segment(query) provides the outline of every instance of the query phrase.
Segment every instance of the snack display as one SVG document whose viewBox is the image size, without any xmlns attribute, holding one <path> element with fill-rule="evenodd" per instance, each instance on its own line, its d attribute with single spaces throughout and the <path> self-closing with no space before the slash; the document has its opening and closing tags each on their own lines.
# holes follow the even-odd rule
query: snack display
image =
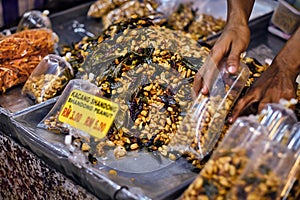
<svg viewBox="0 0 300 200">
<path fill-rule="evenodd" d="M 225 19 L 219 17 L 221 13 L 211 14 L 220 10 L 213 7 L 222 1 L 158 0 L 99 0 L 46 17 L 47 13 L 32 11 L 26 13 L 11 35 L 0 35 L 0 130 L 8 133 L 42 158 L 46 158 L 60 171 L 76 181 L 101 199 L 184 199 L 274 199 L 278 198 L 296 200 L 299 196 L 299 127 L 293 125 L 298 121 L 293 111 L 276 104 L 269 104 L 260 114 L 239 118 L 234 124 L 230 124 L 227 119 L 236 101 L 241 98 L 268 67 L 268 64 L 259 64 L 256 59 L 241 55 L 240 67 L 236 75 L 232 75 L 227 72 L 223 61 L 220 66 L 210 65 L 210 46 L 204 42 L 219 34 L 225 26 Z M 194 99 L 192 86 L 196 74 L 199 70 L 203 76 L 211 72 L 213 67 L 218 67 L 211 81 L 208 95 L 201 94 Z M 288 102 L 296 106 L 296 114 L 299 119 L 300 84 L 298 84 L 297 96 L 298 102 Z M 265 18 L 251 25 L 259 27 Z M 53 31 L 58 32 L 62 40 L 58 40 Z"/>
<path fill-rule="evenodd" d="M 185 95 L 190 93 L 190 85 L 185 84 L 186 81 L 190 84 L 197 69 L 191 65 L 201 66 L 204 61 L 204 58 L 208 55 L 209 49 L 203 46 L 201 50 L 191 51 L 192 55 L 188 52 L 186 46 L 192 46 L 197 43 L 190 39 L 177 39 L 183 37 L 190 38 L 189 34 L 185 35 L 184 33 L 175 31 L 155 25 L 152 18 L 140 18 L 136 16 L 126 21 L 123 21 L 110 26 L 108 29 L 104 30 L 102 35 L 95 39 L 90 38 L 86 38 L 74 45 L 74 48 L 65 48 L 64 53 L 66 58 L 70 63 L 76 72 L 78 78 L 88 79 L 104 90 L 106 97 L 115 97 L 120 95 L 121 93 L 128 92 L 128 88 L 132 88 L 134 84 L 130 80 L 139 80 L 136 84 L 140 84 L 148 79 L 141 80 L 140 76 L 146 71 L 150 74 L 155 73 L 161 74 L 162 83 L 171 83 L 172 80 L 167 80 L 175 74 L 172 73 L 166 77 L 165 68 L 161 68 L 154 67 L 152 72 L 149 71 L 148 63 L 151 62 L 158 64 L 165 62 L 171 63 L 169 59 L 171 57 L 174 66 L 179 65 L 184 66 L 177 69 L 182 73 L 182 77 L 186 76 L 186 80 L 180 78 L 172 83 L 172 87 L 176 86 L 180 88 L 186 87 L 186 92 L 182 94 L 186 98 L 180 98 L 178 102 L 168 109 L 173 111 L 175 107 L 180 107 L 181 115 L 176 114 L 169 122 L 165 128 L 169 133 L 176 132 L 176 126 L 180 124 L 185 115 L 186 110 L 182 110 L 183 107 L 188 107 L 192 105 L 191 98 Z M 246 57 L 241 61 L 246 63 L 250 70 L 250 76 L 247 81 L 247 70 L 243 71 L 240 78 L 246 80 L 245 87 L 243 83 L 237 86 L 245 89 L 242 92 L 245 92 L 267 67 L 266 65 L 261 65 L 251 58 Z M 138 108 L 137 103 L 133 102 L 133 107 L 127 116 L 132 116 L 132 113 L 144 111 L 145 116 L 136 114 L 133 115 L 136 120 L 137 125 L 147 128 L 144 132 L 151 130 L 157 126 L 151 125 L 152 129 L 148 129 L 150 119 L 147 120 L 149 108 L 147 104 Z M 134 79 L 115 79 L 115 81 L 111 78 L 107 80 L 106 76 L 112 73 L 116 76 L 122 72 L 129 70 L 129 76 L 138 77 Z M 186 153 L 187 159 L 201 170 L 203 163 L 196 158 L 194 154 Z M 152 149 L 161 151 L 164 155 L 169 156 L 175 159 L 176 157 L 173 153 L 169 153 L 169 148 L 165 146 L 156 146 Z M 166 49 L 164 38 L 170 38 L 170 41 L 174 40 L 175 42 L 168 44 L 175 50 L 162 52 L 156 49 L 157 45 L 163 44 L 157 49 Z M 142 93 L 148 93 L 152 86 L 146 84 L 147 88 L 140 87 L 141 92 L 137 93 L 133 92 L 136 97 L 138 102 Z M 161 137 L 153 138 L 151 144 L 155 139 L 155 143 L 169 143 L 170 139 L 170 136 L 164 136 L 159 140 L 157 139 Z M 91 63 L 96 61 L 95 58 L 100 60 L 103 55 L 107 55 L 107 49 L 111 49 L 115 52 L 110 52 L 111 58 L 92 64 Z M 195 139 L 195 133 L 189 143 L 184 143 L 188 146 L 196 147 L 199 156 L 198 142 Z M 234 99 L 226 98 L 226 112 L 228 113 L 232 104 Z M 160 85 L 153 84 L 155 89 L 146 97 L 152 99 L 153 93 L 156 97 L 156 86 L 164 90 Z M 149 28 L 148 32 L 153 32 L 152 37 L 143 36 L 141 30 L 146 30 Z M 177 58 L 173 57 L 175 51 L 177 51 L 184 55 L 188 55 L 185 59 L 177 55 Z M 152 45 L 150 49 L 145 50 L 141 44 L 148 42 Z M 225 125 L 220 136 L 220 140 L 228 129 L 228 125 Z M 128 147 L 136 141 L 136 136 L 132 141 L 124 144 Z M 120 57 L 113 61 L 114 54 L 119 55 L 125 55 L 124 57 Z M 145 145 L 139 145 L 133 144 L 137 151 Z M 104 66 L 111 65 L 110 61 L 113 67 L 99 69 L 99 66 Z M 117 70 L 118 74 L 113 73 L 114 66 L 120 66 Z M 105 142 L 97 147 L 100 149 L 107 146 Z M 123 69 L 122 65 L 127 64 L 136 63 Z M 199 61 L 192 58 L 194 56 L 201 58 Z M 112 134 L 111 140 L 116 142 L 114 138 L 114 134 Z M 123 130 L 121 136 L 118 140 L 122 140 L 123 136 Z M 146 58 L 147 63 L 141 64 Z M 232 97 L 236 97 L 238 93 L 235 93 Z M 161 127 L 161 129 L 164 129 L 163 121 Z M 185 47 L 177 49 L 176 44 L 180 47 Z M 143 122 L 143 117 L 147 121 Z M 138 67 L 142 69 L 133 69 Z M 225 117 L 226 113 L 221 116 Z M 221 123 L 225 122 L 220 119 Z M 51 127 L 52 130 L 57 128 Z M 122 73 L 122 76 L 127 73 Z M 115 83 L 116 80 L 120 83 Z M 149 138 L 144 141 L 149 141 Z M 204 54 L 201 55 L 202 50 Z M 186 64 L 188 68 L 184 67 Z M 173 33 L 168 35 L 167 33 Z"/>
</svg>

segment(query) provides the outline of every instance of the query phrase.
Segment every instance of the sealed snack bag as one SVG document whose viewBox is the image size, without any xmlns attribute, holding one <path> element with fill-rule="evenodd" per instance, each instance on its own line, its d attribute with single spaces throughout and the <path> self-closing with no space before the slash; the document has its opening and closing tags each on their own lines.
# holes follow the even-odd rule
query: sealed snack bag
<svg viewBox="0 0 300 200">
<path fill-rule="evenodd" d="M 258 122 L 257 118 L 251 116 L 249 117 L 243 117 L 238 119 L 229 130 L 221 144 L 214 152 L 212 156 L 194 181 L 182 195 L 180 199 L 216 199 L 220 198 L 225 199 L 226 195 L 234 185 L 239 177 L 243 172 L 248 163 L 252 155 L 255 151 L 259 151 L 261 140 L 265 140 L 267 137 L 267 129 Z"/>
<path fill-rule="evenodd" d="M 51 21 L 50 20 L 48 16 L 50 11 L 46 10 L 42 12 L 37 10 L 33 10 L 24 13 L 19 23 L 16 31 L 19 32 L 25 30 L 32 29 L 45 28 L 52 29 Z"/>
<path fill-rule="evenodd" d="M 23 87 L 22 92 L 23 95 L 27 95 L 37 103 L 40 103 L 56 96 L 60 94 L 68 82 L 68 81 L 72 79 L 74 75 L 73 70 L 69 63 L 61 57 L 57 55 L 51 54 L 44 57 L 43 59 L 35 69 L 30 76 Z"/>
<path fill-rule="evenodd" d="M 48 114 L 38 125 L 38 127 L 61 133 L 72 134 L 82 137 L 90 138 L 90 136 L 100 139 L 104 138 L 108 132 L 114 120 L 119 108 L 117 104 L 108 100 L 103 97 L 103 93 L 94 85 L 84 80 L 73 79 L 68 84 L 55 105 Z"/>
</svg>

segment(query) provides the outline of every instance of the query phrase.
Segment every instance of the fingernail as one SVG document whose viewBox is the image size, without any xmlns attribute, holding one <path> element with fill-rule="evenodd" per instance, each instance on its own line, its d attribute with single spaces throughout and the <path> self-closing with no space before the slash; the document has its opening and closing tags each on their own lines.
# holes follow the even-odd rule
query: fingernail
<svg viewBox="0 0 300 200">
<path fill-rule="evenodd" d="M 228 67 L 228 72 L 231 73 L 235 73 L 236 69 L 236 67 L 231 65 L 231 66 Z"/>
<path fill-rule="evenodd" d="M 233 123 L 233 118 L 231 117 L 228 118 L 229 123 Z"/>
<path fill-rule="evenodd" d="M 202 88 L 201 91 L 202 94 L 207 94 L 208 93 L 206 88 Z"/>
</svg>

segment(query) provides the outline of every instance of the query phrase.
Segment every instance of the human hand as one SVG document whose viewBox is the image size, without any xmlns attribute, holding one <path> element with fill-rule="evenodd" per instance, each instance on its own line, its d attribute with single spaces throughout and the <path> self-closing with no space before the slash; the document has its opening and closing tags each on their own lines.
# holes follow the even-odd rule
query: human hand
<svg viewBox="0 0 300 200">
<path fill-rule="evenodd" d="M 218 40 L 216 42 L 211 50 L 209 55 L 207 59 L 210 59 L 200 68 L 206 69 L 205 73 L 200 69 L 196 74 L 194 80 L 193 87 L 194 97 L 199 95 L 200 91 L 204 94 L 208 94 L 209 92 L 210 84 L 214 78 L 214 74 L 218 72 L 221 60 L 225 57 L 227 57 L 226 62 L 226 67 L 227 71 L 231 74 L 235 74 L 237 71 L 239 66 L 241 53 L 245 51 L 248 46 L 250 39 L 250 30 L 248 25 L 244 25 L 239 23 L 235 23 L 233 21 L 227 24 Z M 207 70 L 205 65 L 209 65 L 210 69 Z"/>
<path fill-rule="evenodd" d="M 253 85 L 244 97 L 239 100 L 235 106 L 232 115 L 229 119 L 231 123 L 235 121 L 241 113 L 246 112 L 248 108 L 249 110 L 254 104 L 257 110 L 258 114 L 264 108 L 266 104 L 271 103 L 278 103 L 281 98 L 289 100 L 296 97 L 296 88 L 297 90 L 295 79 L 295 73 L 283 68 L 286 66 L 280 67 L 277 62 L 273 62 L 271 65 Z M 249 112 L 253 112 L 253 110 Z"/>
</svg>

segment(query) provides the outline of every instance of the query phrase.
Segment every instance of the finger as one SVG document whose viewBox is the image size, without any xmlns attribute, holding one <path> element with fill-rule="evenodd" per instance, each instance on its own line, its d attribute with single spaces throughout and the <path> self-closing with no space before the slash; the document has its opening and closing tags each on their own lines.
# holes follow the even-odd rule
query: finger
<svg viewBox="0 0 300 200">
<path fill-rule="evenodd" d="M 209 87 L 205 84 L 204 84 L 202 89 L 201 92 L 202 94 L 207 95 L 209 94 Z"/>
<path fill-rule="evenodd" d="M 221 42 L 217 44 L 213 46 L 213 47 L 210 52 L 210 57 L 213 62 L 218 66 L 218 65 L 221 61 L 226 55 L 227 53 L 227 49 L 225 49 L 226 45 L 227 44 L 223 44 L 223 42 Z"/>
<path fill-rule="evenodd" d="M 231 74 L 235 74 L 238 70 L 240 63 L 240 56 L 241 54 L 244 50 L 243 46 L 239 45 L 232 45 L 231 50 L 229 54 L 227 59 L 226 64 L 227 71 Z"/>
<path fill-rule="evenodd" d="M 193 87 L 192 97 L 194 98 L 198 96 L 199 95 L 200 91 L 202 88 L 202 82 L 203 84 L 202 77 L 200 71 L 198 71 L 195 76 L 194 78 Z"/>
</svg>

